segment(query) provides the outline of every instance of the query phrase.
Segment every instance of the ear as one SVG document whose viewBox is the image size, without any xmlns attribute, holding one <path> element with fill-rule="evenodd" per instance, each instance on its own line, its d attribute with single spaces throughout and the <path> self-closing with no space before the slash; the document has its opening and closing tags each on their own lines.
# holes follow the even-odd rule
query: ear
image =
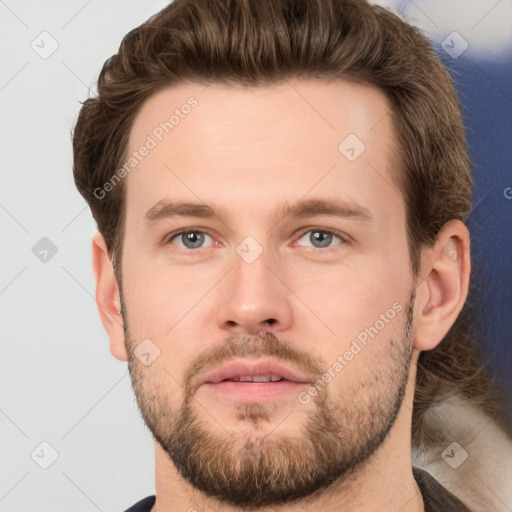
<svg viewBox="0 0 512 512">
<path fill-rule="evenodd" d="M 415 348 L 420 351 L 431 350 L 439 344 L 454 323 L 462 309 L 467 297 L 470 277 L 470 239 L 467 227 L 460 220 L 452 220 L 445 224 L 439 234 L 433 247 L 425 249 L 422 255 L 420 276 L 424 276 L 416 289 L 415 318 Z"/>
<path fill-rule="evenodd" d="M 96 287 L 96 300 L 98 309 L 102 323 L 109 337 L 111 353 L 119 360 L 126 361 L 127 357 L 123 325 L 123 321 L 121 311 L 120 293 L 108 250 L 103 236 L 98 232 L 93 238 L 92 243 L 92 261 Z"/>
</svg>

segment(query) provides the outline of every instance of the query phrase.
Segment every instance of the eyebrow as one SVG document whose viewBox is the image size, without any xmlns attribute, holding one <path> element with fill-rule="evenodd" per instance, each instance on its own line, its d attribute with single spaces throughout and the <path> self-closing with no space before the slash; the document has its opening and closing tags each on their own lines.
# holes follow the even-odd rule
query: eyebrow
<svg viewBox="0 0 512 512">
<path fill-rule="evenodd" d="M 352 202 L 348 202 L 337 199 L 310 199 L 306 200 L 301 200 L 292 204 L 286 203 L 277 209 L 277 213 L 284 217 L 302 218 L 323 215 L 336 217 L 349 218 L 369 222 L 373 220 L 372 214 L 366 207 Z M 211 218 L 216 217 L 220 219 L 227 217 L 225 208 L 216 211 L 214 208 L 204 203 L 178 202 L 164 199 L 158 202 L 145 213 L 144 220 L 145 225 L 150 225 L 161 219 L 179 216 L 202 218 Z"/>
</svg>

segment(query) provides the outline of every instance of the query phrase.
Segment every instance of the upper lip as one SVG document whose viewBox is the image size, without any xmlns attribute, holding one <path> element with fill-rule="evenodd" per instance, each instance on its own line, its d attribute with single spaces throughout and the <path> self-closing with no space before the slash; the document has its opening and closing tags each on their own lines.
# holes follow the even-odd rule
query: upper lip
<svg viewBox="0 0 512 512">
<path fill-rule="evenodd" d="M 210 383 L 217 383 L 227 379 L 232 379 L 238 377 L 261 375 L 270 375 L 285 379 L 292 382 L 303 383 L 311 382 L 307 375 L 291 369 L 276 362 L 267 360 L 254 362 L 244 361 L 234 361 L 221 366 L 213 371 L 206 374 L 200 381 L 200 385 Z"/>
</svg>

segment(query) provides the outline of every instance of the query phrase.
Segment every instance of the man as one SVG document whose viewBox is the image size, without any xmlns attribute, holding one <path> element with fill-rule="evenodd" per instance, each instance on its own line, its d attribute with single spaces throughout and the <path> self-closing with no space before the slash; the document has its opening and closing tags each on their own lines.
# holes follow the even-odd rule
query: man
<svg viewBox="0 0 512 512">
<path fill-rule="evenodd" d="M 489 418 L 502 438 L 495 398 L 468 337 L 463 310 L 470 278 L 469 233 L 463 221 L 470 207 L 471 177 L 461 118 L 452 83 L 423 36 L 391 13 L 359 0 L 177 0 L 124 38 L 118 53 L 106 62 L 98 81 L 98 96 L 85 101 L 74 132 L 75 180 L 99 226 L 92 246 L 97 302 L 114 357 L 127 361 L 140 410 L 155 439 L 156 493 L 129 510 L 236 511 L 466 511 L 482 497 L 460 488 L 458 499 L 427 472 L 411 465 L 411 454 L 426 466 L 434 452 L 442 463 L 441 451 L 457 439 L 432 415 L 436 405 L 457 399 Z M 452 457 L 461 456 L 458 446 L 452 445 Z"/>
</svg>

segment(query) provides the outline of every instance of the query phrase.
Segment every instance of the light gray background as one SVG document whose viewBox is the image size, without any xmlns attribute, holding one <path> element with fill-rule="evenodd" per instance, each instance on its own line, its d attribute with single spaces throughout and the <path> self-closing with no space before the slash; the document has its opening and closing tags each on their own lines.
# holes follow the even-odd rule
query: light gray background
<svg viewBox="0 0 512 512">
<path fill-rule="evenodd" d="M 1 171 L 0 210 L 1 236 L 0 295 L 1 326 L 0 376 L 0 511 L 7 511 L 122 511 L 131 503 L 154 492 L 153 455 L 151 438 L 138 414 L 125 364 L 114 359 L 109 352 L 108 339 L 97 315 L 90 252 L 90 241 L 95 225 L 85 203 L 76 191 L 72 177 L 71 131 L 82 101 L 87 97 L 90 83 L 94 92 L 98 74 L 105 59 L 115 53 L 124 34 L 164 6 L 165 1 L 80 1 L 0 1 L 1 62 L 0 75 L 0 167 Z M 60 455 L 48 469 L 42 469 L 30 456 L 42 441 L 48 441 Z M 46 30 L 60 45 L 48 59 L 42 59 L 31 47 L 32 41 Z M 43 237 L 49 238 L 58 248 L 58 253 L 45 264 L 32 253 L 32 247 Z M 42 448 L 46 458 L 51 456 L 50 450 Z"/>
<path fill-rule="evenodd" d="M 71 133 L 80 105 L 94 87 L 103 62 L 116 51 L 123 35 L 167 4 L 164 0 L 80 0 L 56 1 L 0 0 L 1 65 L 0 70 L 0 221 L 1 225 L 0 252 L 0 512 L 39 511 L 120 511 L 154 491 L 152 440 L 138 414 L 125 364 L 111 357 L 107 339 L 96 310 L 89 243 L 96 226 L 72 179 Z M 454 30 L 466 35 L 470 45 L 467 51 L 474 59 L 493 58 L 510 48 L 511 1 L 479 1 L 381 2 L 399 8 L 440 42 Z M 44 254 L 44 243 L 33 255 L 32 248 L 45 236 L 57 247 L 57 254 Z M 55 40 L 59 47 L 48 58 L 43 57 Z M 55 457 L 54 449 L 58 456 L 48 469 L 41 468 Z"/>
</svg>

